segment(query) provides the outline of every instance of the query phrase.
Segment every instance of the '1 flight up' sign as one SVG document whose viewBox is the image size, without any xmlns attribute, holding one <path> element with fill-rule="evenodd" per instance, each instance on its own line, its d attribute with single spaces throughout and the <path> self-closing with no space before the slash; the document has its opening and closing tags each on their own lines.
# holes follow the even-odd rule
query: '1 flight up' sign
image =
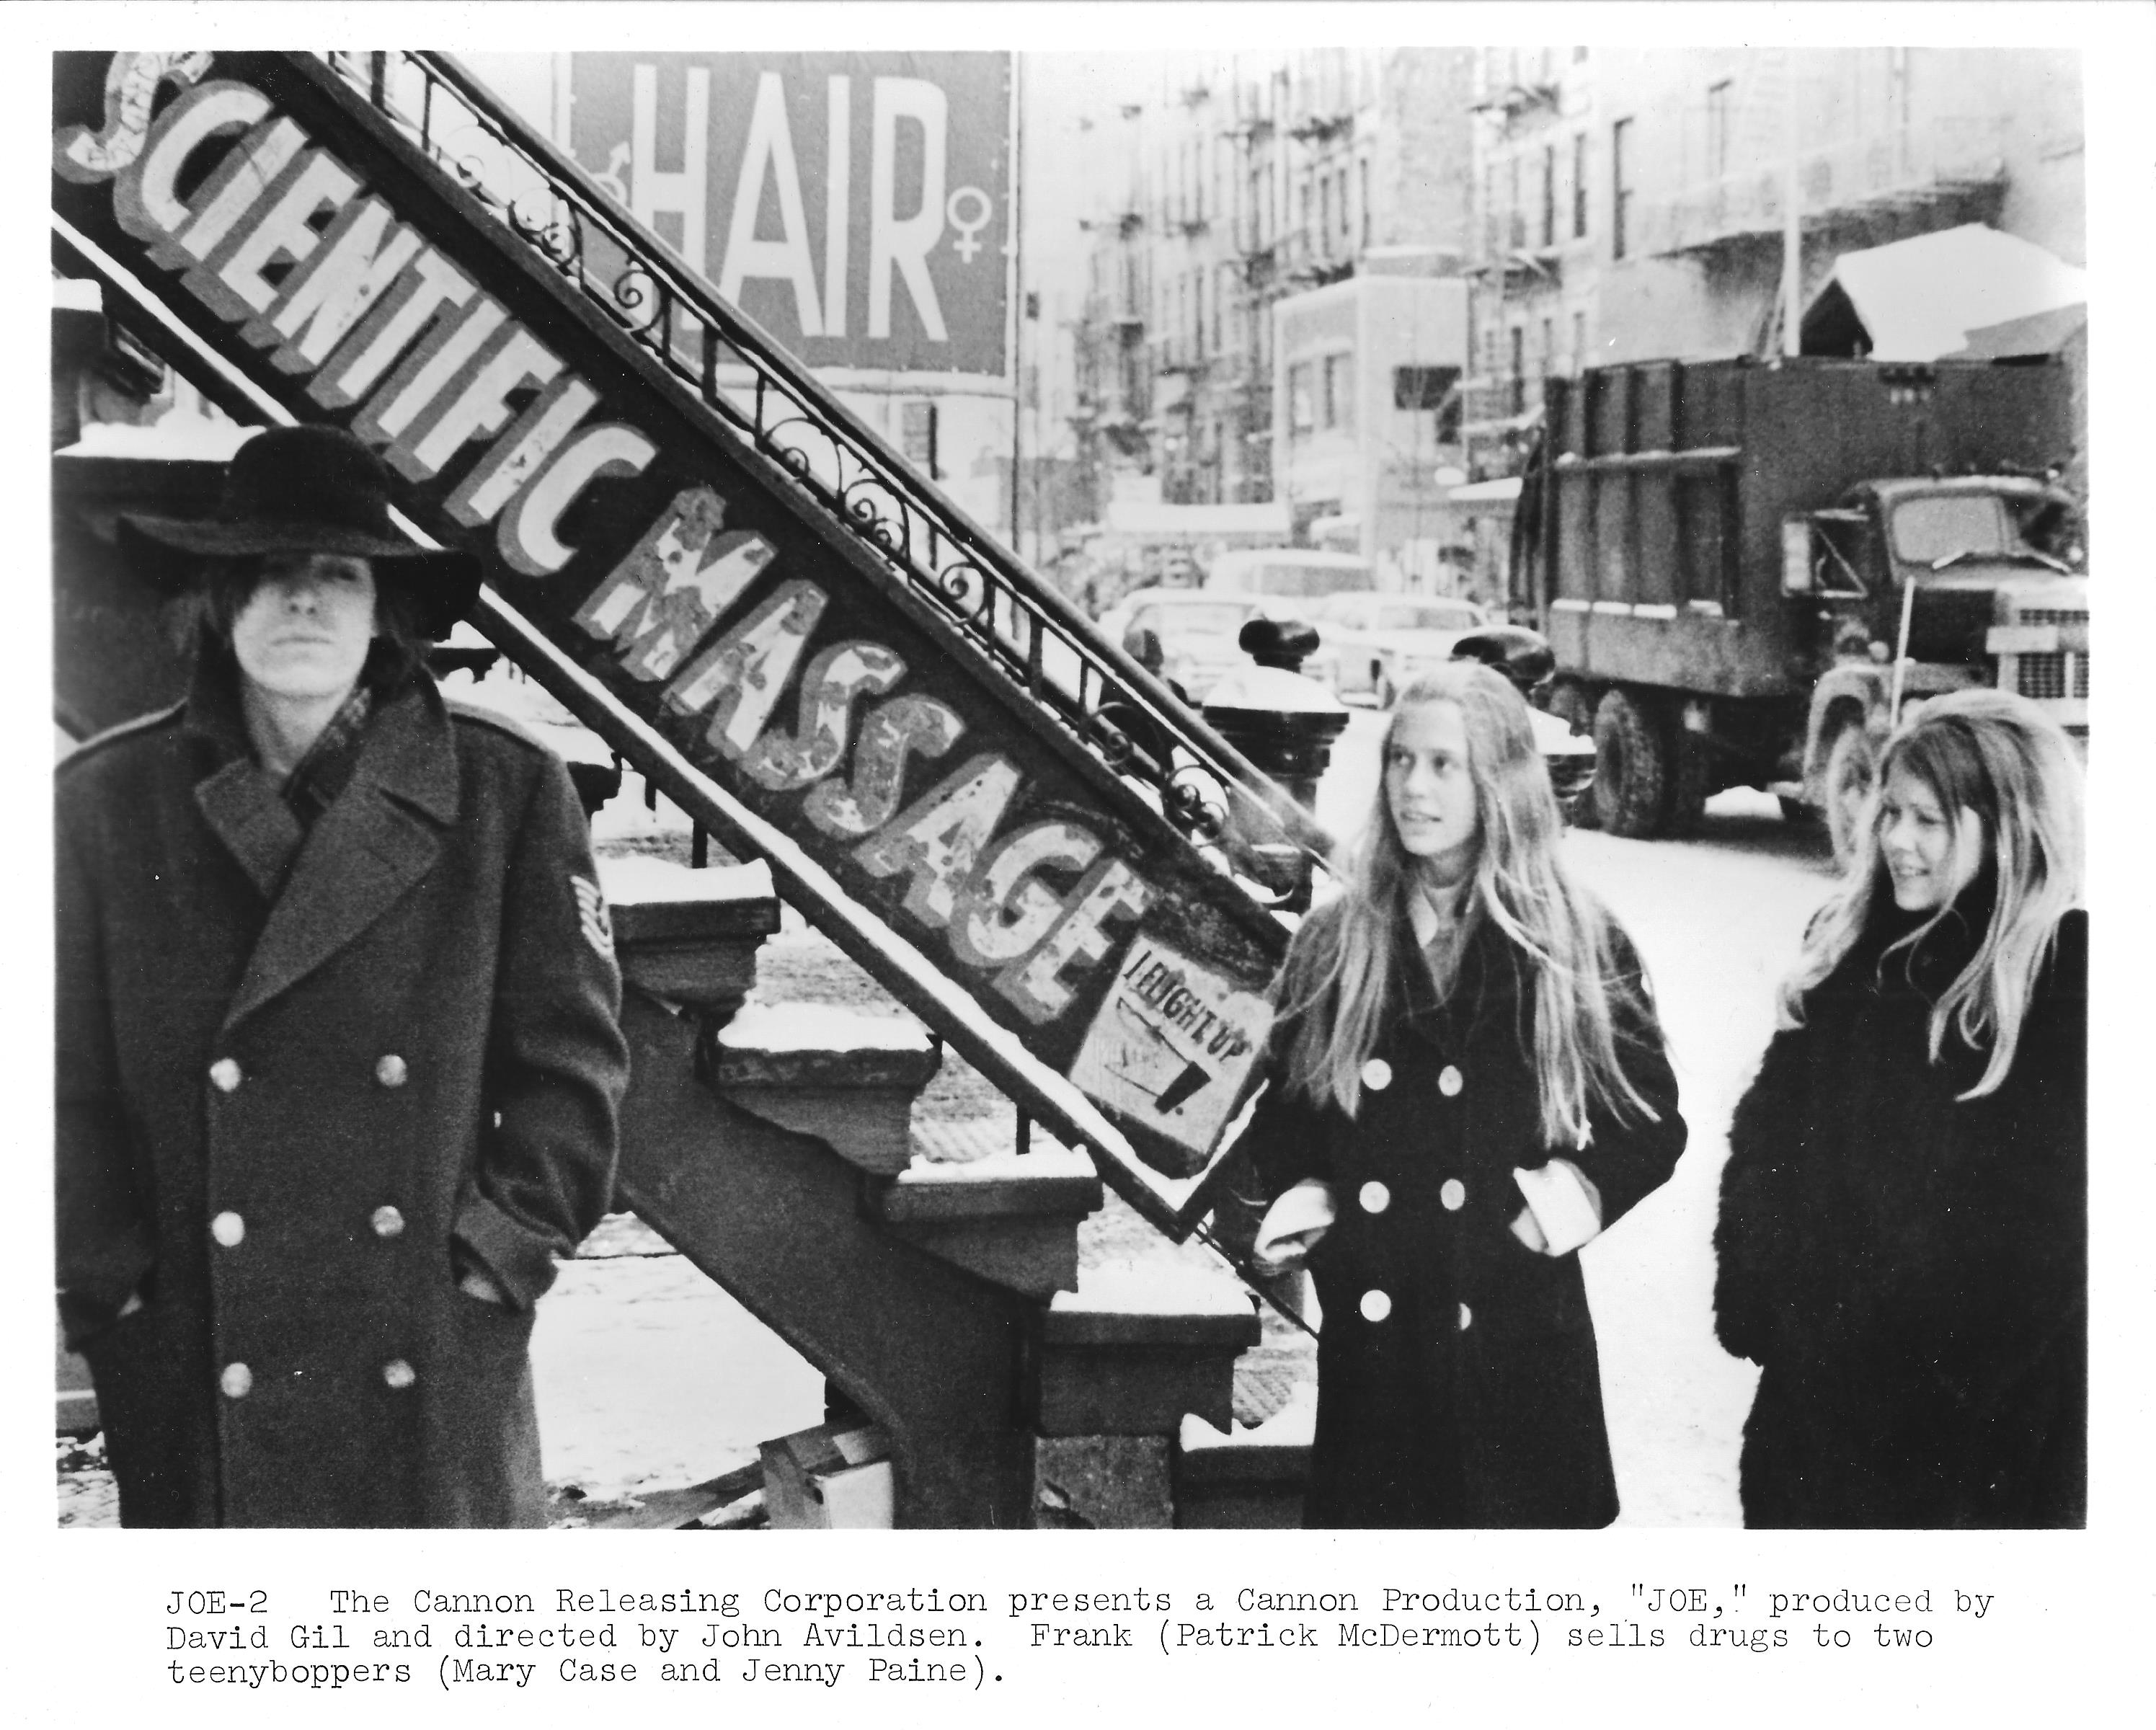
<svg viewBox="0 0 2156 1730">
<path fill-rule="evenodd" d="M 572 151 L 578 162 L 739 306 L 812 366 L 1008 377 L 1013 60 L 1003 54 L 887 52 L 861 54 L 576 54 L 571 58 Z"/>
</svg>

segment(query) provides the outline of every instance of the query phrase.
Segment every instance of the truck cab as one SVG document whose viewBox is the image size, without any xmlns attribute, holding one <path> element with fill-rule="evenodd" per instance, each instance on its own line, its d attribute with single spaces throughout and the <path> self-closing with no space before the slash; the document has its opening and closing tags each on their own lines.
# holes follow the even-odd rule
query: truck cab
<svg viewBox="0 0 2156 1730">
<path fill-rule="evenodd" d="M 1999 686 L 2036 701 L 2080 739 L 2087 736 L 2088 603 L 2075 502 L 2071 495 L 2040 480 L 2010 475 L 1868 480 L 1853 488 L 1834 507 L 1785 519 L 1783 592 L 1793 605 L 1816 610 L 1815 683 L 1805 732 L 1801 774 L 1804 801 L 1825 813 L 1838 854 L 1846 853 L 1880 748 L 1899 710 L 1925 697 L 1970 686 Z"/>
</svg>

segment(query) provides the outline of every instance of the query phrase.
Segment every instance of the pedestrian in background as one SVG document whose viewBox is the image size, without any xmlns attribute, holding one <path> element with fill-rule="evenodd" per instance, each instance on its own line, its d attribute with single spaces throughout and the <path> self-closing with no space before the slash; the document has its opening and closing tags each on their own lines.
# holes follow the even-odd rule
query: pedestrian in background
<svg viewBox="0 0 2156 1730">
<path fill-rule="evenodd" d="M 2086 1440 L 2086 969 L 2081 768 L 2067 736 L 2034 706 L 2010 694 L 1974 690 L 1933 700 L 1897 732 L 1883 754 L 1879 794 L 1849 875 L 1809 929 L 1798 968 L 1782 988 L 1780 1025 L 1733 1119 L 1717 1231 L 1716 1325 L 1724 1347 L 1763 1368 L 1741 1460 L 1745 1522 L 1759 1527 L 1898 1527 L 2071 1526 L 2084 1522 Z"/>
<path fill-rule="evenodd" d="M 1497 672 L 1463 661 L 1414 681 L 1389 715 L 1382 786 L 1369 824 L 1342 866 L 1340 894 L 1304 921 L 1284 965 L 1266 1086 L 1242 1141 L 1272 1204 L 1259 1231 L 1260 1265 L 1271 1271 L 1306 1261 L 1323 1311 L 1315 1443 L 1305 1522 L 1321 1527 L 1595 1527 L 1619 1512 L 1593 1329 L 1576 1250 L 1668 1178 L 1686 1141 L 1676 1091 L 1640 963 L 1626 936 L 1568 873 L 1560 850 L 1561 820 L 1522 698 Z"/>
<path fill-rule="evenodd" d="M 234 457 L 214 521 L 123 518 L 122 541 L 145 576 L 183 594 L 198 658 L 186 702 L 86 743 L 58 769 L 58 1276 L 65 1334 L 90 1363 L 125 1523 L 138 1526 L 495 1526 L 545 1522 L 527 1346 L 536 1297 L 608 1204 L 627 1055 L 618 1025 L 619 979 L 581 808 L 562 764 L 506 724 L 444 705 L 421 656 L 477 597 L 475 561 L 421 550 L 393 531 L 384 465 L 348 434 L 295 428 L 258 434 Z"/>
</svg>

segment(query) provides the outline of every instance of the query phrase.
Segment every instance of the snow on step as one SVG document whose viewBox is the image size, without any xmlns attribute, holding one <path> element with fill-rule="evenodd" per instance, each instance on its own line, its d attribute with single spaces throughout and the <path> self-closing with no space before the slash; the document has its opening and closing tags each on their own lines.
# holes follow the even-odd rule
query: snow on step
<svg viewBox="0 0 2156 1730">
<path fill-rule="evenodd" d="M 917 1157 L 897 1178 L 900 1184 L 946 1184 L 1050 1178 L 1094 1178 L 1096 1173 L 1091 1158 L 1083 1152 L 1051 1146 L 1020 1156 L 1014 1147 L 964 1162 L 927 1160 Z"/>
<path fill-rule="evenodd" d="M 1055 1312 L 1140 1316 L 1220 1316 L 1250 1319 L 1253 1315 L 1250 1296 L 1236 1279 L 1224 1271 L 1163 1257 L 1090 1267 L 1082 1271 L 1077 1292 L 1058 1292 L 1051 1306 Z"/>
<path fill-rule="evenodd" d="M 760 860 L 737 865 L 695 868 L 647 855 L 618 855 L 601 857 L 597 862 L 602 886 L 609 904 L 617 908 L 634 905 L 767 900 L 776 895 L 769 865 Z"/>
<path fill-rule="evenodd" d="M 1313 1441 L 1317 1392 L 1314 1383 L 1304 1382 L 1293 1388 L 1286 1404 L 1263 1423 L 1253 1428 L 1235 1424 L 1230 1435 L 1194 1414 L 1186 1414 L 1182 1420 L 1178 1440 L 1180 1450 L 1186 1454 L 1250 1445 L 1289 1447 L 1308 1447 Z"/>
<path fill-rule="evenodd" d="M 751 1003 L 745 1005 L 719 1035 L 721 1048 L 778 1053 L 842 1053 L 860 1051 L 927 1053 L 932 1050 L 932 1038 L 916 1022 L 902 1018 L 866 1015 L 842 1008 L 819 1004 Z"/>
</svg>

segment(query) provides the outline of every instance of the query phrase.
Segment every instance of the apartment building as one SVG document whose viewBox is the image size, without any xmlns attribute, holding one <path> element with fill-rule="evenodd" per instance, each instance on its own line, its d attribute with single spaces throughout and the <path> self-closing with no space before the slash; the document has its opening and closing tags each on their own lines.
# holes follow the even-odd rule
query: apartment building
<svg viewBox="0 0 2156 1730">
<path fill-rule="evenodd" d="M 1512 473 L 1539 404 L 1539 380 L 1600 361 L 1776 353 L 1782 343 L 1779 290 L 1793 188 L 1799 241 L 1801 301 L 1808 304 L 1842 254 L 1968 223 L 1981 223 L 2035 243 L 2075 265 L 2086 256 L 2079 63 L 2072 50 L 1933 49 L 1584 48 L 1483 50 L 1476 66 L 1475 372 L 1466 413 L 1469 469 L 1477 480 Z"/>
<path fill-rule="evenodd" d="M 1457 455 L 1457 382 L 1466 370 L 1468 114 L 1472 56 L 1464 50 L 1312 49 L 1277 54 L 1156 59 L 1101 128 L 1087 306 L 1077 347 L 1081 428 L 1102 463 L 1154 478 L 1163 501 L 1188 504 L 1285 502 L 1297 535 L 1364 552 L 1395 581 L 1437 581 L 1447 505 L 1439 475 Z"/>
</svg>

